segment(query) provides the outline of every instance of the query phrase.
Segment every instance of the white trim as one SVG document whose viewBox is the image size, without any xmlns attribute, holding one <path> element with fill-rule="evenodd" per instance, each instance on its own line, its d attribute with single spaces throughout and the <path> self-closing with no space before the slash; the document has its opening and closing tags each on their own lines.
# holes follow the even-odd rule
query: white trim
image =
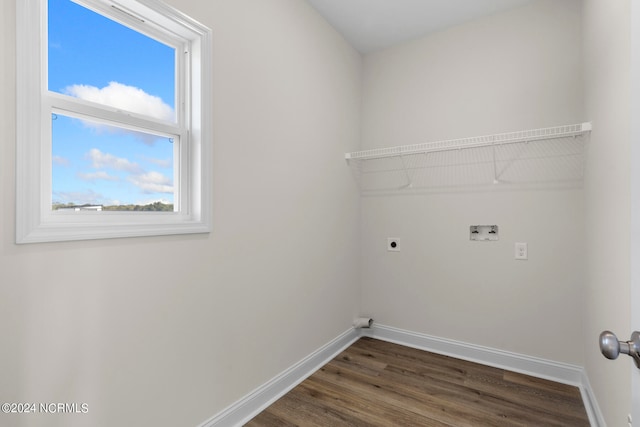
<svg viewBox="0 0 640 427">
<path fill-rule="evenodd" d="M 233 427 L 243 425 L 350 346 L 361 337 L 365 336 L 418 349 L 499 368 L 578 387 L 580 391 L 590 423 L 592 427 L 607 427 L 585 372 L 582 367 L 466 343 L 437 337 L 382 325 L 375 324 L 370 328 L 350 329 L 219 413 L 197 427 Z"/>
<path fill-rule="evenodd" d="M 185 108 L 190 114 L 178 117 L 178 124 L 163 123 L 133 114 L 121 114 L 123 119 L 108 108 L 99 108 L 94 105 L 46 91 L 46 43 L 42 42 L 46 31 L 46 0 L 21 0 L 16 3 L 17 51 L 22 52 L 17 59 L 17 71 L 16 131 L 17 135 L 16 164 L 16 244 L 28 243 L 176 234 L 207 233 L 211 231 L 211 139 L 212 85 L 210 79 L 212 64 L 212 33 L 210 29 L 158 0 L 120 0 L 118 4 L 135 7 L 135 13 L 142 16 L 148 15 L 169 26 L 166 30 L 175 36 L 184 37 L 183 45 L 190 58 L 184 59 L 180 48 L 178 62 L 183 62 L 186 70 L 178 73 L 179 85 L 188 87 L 178 92 L 184 95 Z M 157 132 L 180 136 L 179 151 L 176 156 L 174 183 L 180 189 L 173 203 L 180 211 L 171 213 L 116 212 L 82 212 L 72 215 L 51 211 L 51 139 L 49 122 L 51 112 L 59 108 L 68 112 L 80 114 L 99 111 L 101 114 L 87 114 L 95 118 L 117 122 L 119 126 L 130 126 L 152 133 Z M 96 0 L 83 0 L 82 3 L 98 4 Z M 139 24 L 132 26 L 136 31 L 143 32 Z M 113 15 L 110 8 L 106 16 Z"/>
<path fill-rule="evenodd" d="M 383 325 L 374 324 L 369 330 L 363 331 L 363 335 L 378 339 L 457 358 L 490 366 L 517 372 L 565 384 L 578 386 L 581 382 L 581 367 L 486 347 L 409 331 Z"/>
<path fill-rule="evenodd" d="M 586 410 L 592 427 L 606 427 L 606 423 L 603 415 L 597 402 L 597 400 L 590 383 L 586 371 L 583 368 L 580 388 L 583 401 Z"/>
<path fill-rule="evenodd" d="M 606 426 L 583 367 L 539 358 L 491 348 L 428 335 L 400 329 L 389 326 L 375 324 L 369 329 L 361 329 L 361 335 L 410 347 L 482 364 L 578 387 L 580 391 L 591 426 L 596 427 L 602 427 Z"/>
<path fill-rule="evenodd" d="M 323 346 L 299 362 L 289 368 L 210 419 L 199 425 L 199 427 L 223 427 L 240 426 L 246 423 L 278 399 L 319 369 L 360 338 L 359 332 L 351 328 L 327 344 Z"/>
</svg>

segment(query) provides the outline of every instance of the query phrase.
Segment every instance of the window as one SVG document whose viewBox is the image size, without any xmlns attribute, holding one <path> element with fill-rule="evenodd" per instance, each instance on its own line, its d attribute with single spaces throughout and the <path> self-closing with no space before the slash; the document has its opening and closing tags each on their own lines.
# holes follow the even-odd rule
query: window
<svg viewBox="0 0 640 427">
<path fill-rule="evenodd" d="M 208 232 L 210 228 L 209 174 L 210 166 L 210 89 L 207 77 L 211 75 L 210 30 L 171 8 L 155 0 L 20 0 L 18 5 L 17 205 L 16 234 L 18 243 Z"/>
</svg>

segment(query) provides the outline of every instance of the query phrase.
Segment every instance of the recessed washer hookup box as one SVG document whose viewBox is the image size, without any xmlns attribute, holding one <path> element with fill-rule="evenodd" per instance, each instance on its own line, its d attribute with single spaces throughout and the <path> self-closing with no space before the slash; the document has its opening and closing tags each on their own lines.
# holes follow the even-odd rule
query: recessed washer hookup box
<svg viewBox="0 0 640 427">
<path fill-rule="evenodd" d="M 470 241 L 495 241 L 499 240 L 498 231 L 498 225 L 470 225 Z"/>
</svg>

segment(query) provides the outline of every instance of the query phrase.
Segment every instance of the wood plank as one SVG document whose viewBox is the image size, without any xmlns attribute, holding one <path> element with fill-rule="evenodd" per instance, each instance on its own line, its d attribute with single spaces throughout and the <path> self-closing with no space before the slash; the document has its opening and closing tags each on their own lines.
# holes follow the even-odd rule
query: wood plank
<svg viewBox="0 0 640 427">
<path fill-rule="evenodd" d="M 355 343 L 248 423 L 251 427 L 274 426 L 388 426 L 407 425 L 440 427 L 511 426 L 589 426 L 579 390 L 574 387 L 403 346 L 369 338 L 362 338 Z"/>
<path fill-rule="evenodd" d="M 381 402 L 378 397 L 374 397 L 358 394 L 350 387 L 346 387 L 325 381 L 319 378 L 314 378 L 309 381 L 308 386 L 316 390 L 322 390 L 331 401 L 332 404 L 338 409 L 351 412 L 360 419 L 364 421 L 369 425 L 387 425 L 391 426 L 404 425 L 409 425 L 415 421 L 415 414 L 402 408 L 392 405 L 387 402 Z M 423 424 L 438 427 L 448 427 L 448 425 L 434 421 Z"/>
<path fill-rule="evenodd" d="M 481 418 L 451 402 L 444 399 L 440 399 L 436 394 L 417 391 L 384 375 L 374 378 L 369 378 L 332 362 L 325 366 L 316 375 L 326 381 L 338 386 L 348 387 L 359 395 L 364 396 L 371 400 L 379 400 L 383 397 L 384 402 L 405 411 L 414 413 L 415 420 L 414 425 L 424 425 L 425 420 L 433 420 L 448 425 L 461 427 L 466 426 L 475 426 L 479 425 Z M 485 425 L 494 426 L 505 425 L 497 422 L 489 422 L 484 418 Z"/>
</svg>

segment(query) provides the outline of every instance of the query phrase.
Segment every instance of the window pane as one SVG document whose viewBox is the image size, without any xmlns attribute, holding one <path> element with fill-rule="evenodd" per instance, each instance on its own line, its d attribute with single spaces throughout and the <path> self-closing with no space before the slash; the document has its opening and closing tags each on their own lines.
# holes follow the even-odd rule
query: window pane
<svg viewBox="0 0 640 427">
<path fill-rule="evenodd" d="M 51 91 L 168 121 L 176 122 L 175 103 L 175 49 L 92 11 L 69 0 L 48 0 L 48 87 Z"/>
<path fill-rule="evenodd" d="M 128 211 L 132 210 L 157 211 L 174 211 L 174 145 L 178 143 L 171 137 L 131 130 L 83 119 L 78 119 L 56 113 L 52 115 L 52 210 L 58 210 L 62 208 L 77 210 L 103 210 Z"/>
</svg>

